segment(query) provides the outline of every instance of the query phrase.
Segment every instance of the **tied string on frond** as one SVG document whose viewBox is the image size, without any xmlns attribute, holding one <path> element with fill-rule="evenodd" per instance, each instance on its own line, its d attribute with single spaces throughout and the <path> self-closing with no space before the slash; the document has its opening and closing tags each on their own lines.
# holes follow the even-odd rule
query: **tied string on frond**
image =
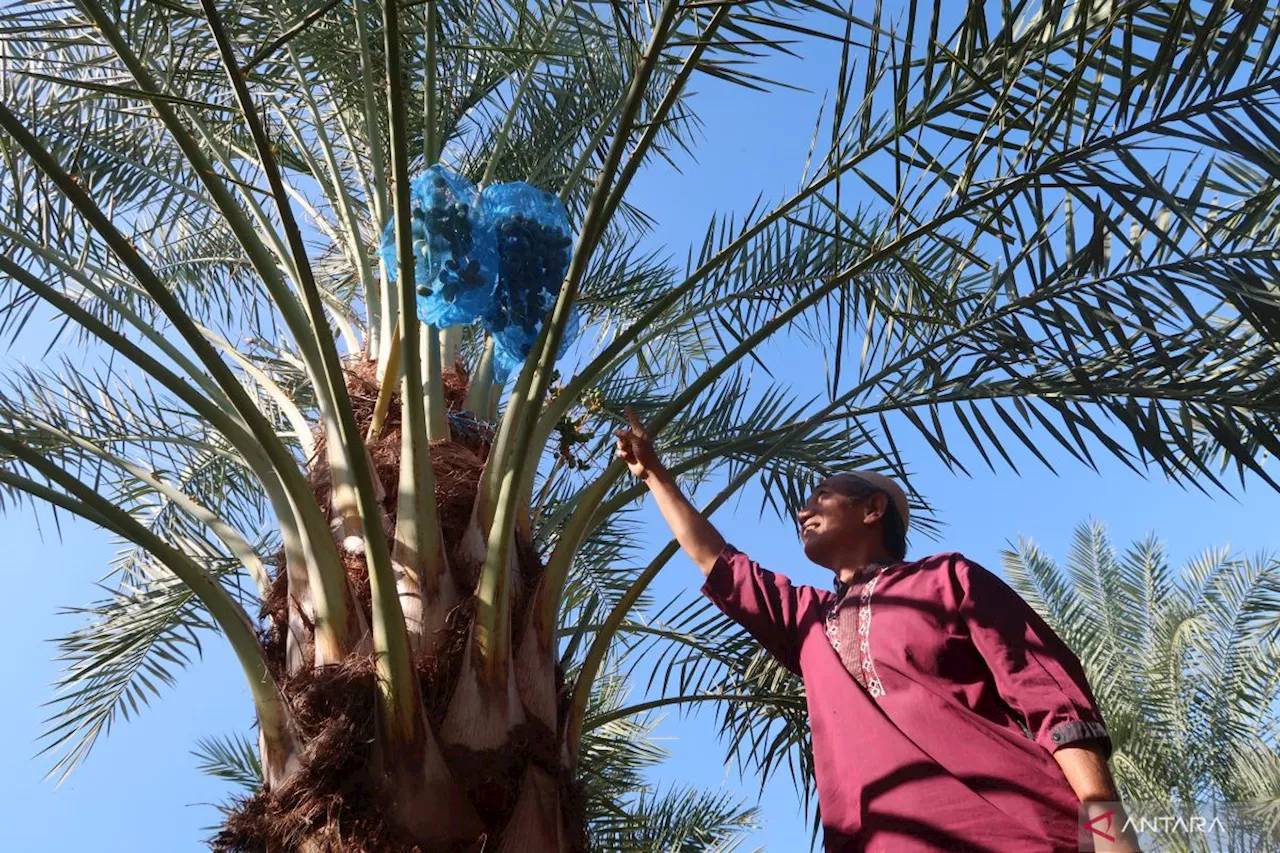
<svg viewBox="0 0 1280 853">
<path fill-rule="evenodd" d="M 449 411 L 448 418 L 454 437 L 465 444 L 473 442 L 486 445 L 491 445 L 495 434 L 495 425 L 491 422 L 481 418 L 472 411 Z"/>
</svg>

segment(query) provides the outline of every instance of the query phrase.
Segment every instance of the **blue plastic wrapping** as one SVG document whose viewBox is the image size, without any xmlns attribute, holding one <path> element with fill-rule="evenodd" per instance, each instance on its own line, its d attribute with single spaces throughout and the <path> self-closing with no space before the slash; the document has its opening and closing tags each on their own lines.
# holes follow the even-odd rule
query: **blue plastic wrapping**
<svg viewBox="0 0 1280 853">
<path fill-rule="evenodd" d="M 532 350 L 541 327 L 540 322 L 531 337 L 520 330 L 519 334 L 494 333 L 495 344 L 494 355 L 494 363 L 495 377 L 500 377 L 503 383 L 513 372 L 518 373 Z M 557 359 L 563 357 L 577 334 L 579 326 L 578 312 L 575 306 L 571 311 L 568 323 L 557 353 Z"/>
<path fill-rule="evenodd" d="M 493 298 L 483 318 L 495 341 L 494 363 L 496 375 L 503 375 L 519 368 L 527 358 L 541 331 L 543 320 L 554 304 L 568 268 L 573 244 L 573 237 L 567 211 L 558 197 L 523 182 L 490 185 L 483 192 L 483 200 L 497 237 L 498 275 Z M 557 357 L 563 355 L 576 334 L 578 322 L 575 307 Z"/>
<path fill-rule="evenodd" d="M 499 263 L 495 233 L 484 203 L 476 189 L 466 178 L 440 165 L 433 165 L 411 182 L 415 282 L 419 320 L 440 328 L 472 322 L 486 312 L 493 298 Z M 394 281 L 398 272 L 393 220 L 384 231 L 380 252 Z"/>
</svg>

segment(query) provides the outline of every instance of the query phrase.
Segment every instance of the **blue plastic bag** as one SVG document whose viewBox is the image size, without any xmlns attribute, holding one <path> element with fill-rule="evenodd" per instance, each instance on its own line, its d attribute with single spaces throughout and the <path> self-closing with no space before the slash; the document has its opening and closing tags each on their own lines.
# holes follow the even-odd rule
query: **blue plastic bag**
<svg viewBox="0 0 1280 853">
<path fill-rule="evenodd" d="M 494 332 L 494 363 L 495 377 L 502 377 L 503 383 L 513 371 L 518 373 L 531 352 L 541 328 L 540 322 L 531 336 L 527 334 L 521 329 L 518 334 Z M 568 323 L 557 352 L 557 359 L 562 358 L 575 338 L 579 329 L 579 318 L 576 306 L 571 310 Z M 553 299 L 547 310 L 555 303 Z"/>
<path fill-rule="evenodd" d="M 544 318 L 554 305 L 569 265 L 574 241 L 567 211 L 558 197 L 523 182 L 490 185 L 483 192 L 483 200 L 497 237 L 498 275 L 493 298 L 484 316 L 485 324 L 495 338 L 494 370 L 498 375 L 518 369 L 527 358 L 541 330 Z M 557 358 L 564 354 L 576 333 L 578 324 L 576 308 L 572 312 Z"/>
<path fill-rule="evenodd" d="M 442 328 L 471 322 L 484 314 L 493 298 L 498 266 L 497 246 L 493 227 L 477 189 L 465 178 L 441 165 L 433 165 L 411 182 L 413 249 L 418 316 L 421 321 Z M 384 231 L 380 252 L 394 281 L 398 272 L 393 220 Z"/>
</svg>

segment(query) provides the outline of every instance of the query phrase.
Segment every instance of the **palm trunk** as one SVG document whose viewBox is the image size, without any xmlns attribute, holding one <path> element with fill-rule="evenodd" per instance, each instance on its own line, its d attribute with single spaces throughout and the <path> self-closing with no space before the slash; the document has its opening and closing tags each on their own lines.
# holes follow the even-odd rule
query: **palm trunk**
<svg viewBox="0 0 1280 853">
<path fill-rule="evenodd" d="M 266 790 L 241 803 L 213 844 L 218 851 L 305 851 L 309 853 L 492 851 L 567 853 L 584 849 L 583 816 L 574 805 L 572 773 L 563 760 L 553 636 L 539 620 L 538 591 L 542 568 L 528 540 L 510 548 L 510 633 L 513 652 L 495 679 L 482 666 L 473 635 L 474 591 L 485 555 L 483 539 L 468 538 L 488 445 L 476 437 L 458 436 L 431 445 L 446 570 L 431 590 L 406 580 L 400 589 L 406 616 L 422 639 L 413 651 L 425 713 L 423 747 L 418 755 L 384 747 L 377 710 L 376 675 L 368 644 L 336 665 L 316 666 L 308 577 L 300 543 L 285 542 L 264 614 L 268 624 L 265 647 L 297 728 L 296 754 L 272 760 L 273 776 Z M 387 420 L 367 447 L 378 484 L 398 484 L 402 445 L 399 400 L 387 407 Z M 379 385 L 372 361 L 351 365 L 348 390 L 363 434 L 374 414 Z M 366 625 L 370 604 L 364 555 L 344 555 L 356 611 Z M 394 551 L 396 514 L 407 503 L 392 491 L 379 501 L 388 518 L 383 530 L 400 569 L 408 556 Z M 461 372 L 445 371 L 445 394 L 450 410 L 461 409 L 469 386 Z M 308 475 L 320 506 L 332 514 L 330 477 L 322 461 Z"/>
</svg>

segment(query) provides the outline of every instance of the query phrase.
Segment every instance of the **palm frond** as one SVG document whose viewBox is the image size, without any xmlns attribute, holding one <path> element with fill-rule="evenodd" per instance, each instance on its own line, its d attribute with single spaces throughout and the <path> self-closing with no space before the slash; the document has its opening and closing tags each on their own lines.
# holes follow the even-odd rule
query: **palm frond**
<svg viewBox="0 0 1280 853">
<path fill-rule="evenodd" d="M 198 761 L 198 768 L 201 772 L 229 783 L 249 793 L 258 791 L 263 783 L 262 767 L 257 752 L 257 746 L 242 734 L 236 734 L 201 738 L 192 753 Z"/>
<path fill-rule="evenodd" d="M 744 835 L 756 826 L 755 809 L 741 805 L 732 795 L 681 786 L 672 786 L 665 789 L 641 793 L 629 807 L 625 815 L 621 815 L 604 830 L 594 826 L 593 840 L 600 850 L 633 853 L 729 853 L 740 848 Z"/>
<path fill-rule="evenodd" d="M 1178 574 L 1168 570 L 1160 543 L 1149 537 L 1121 556 L 1112 549 L 1103 526 L 1096 522 L 1076 529 L 1066 569 L 1059 568 L 1027 541 L 1004 556 L 1010 582 L 1078 653 L 1097 695 L 1114 747 L 1113 765 L 1124 796 L 1138 801 L 1150 796 L 1233 802 L 1274 798 L 1279 788 L 1275 765 L 1276 702 L 1280 695 L 1277 647 L 1265 637 L 1267 621 L 1276 608 L 1276 561 L 1272 556 L 1241 557 L 1219 547 L 1189 561 Z M 1068 596 L 1080 602 L 1079 607 L 1040 606 L 1039 589 L 1051 589 L 1053 602 Z M 1264 820 L 1250 831 L 1268 832 Z"/>
<path fill-rule="evenodd" d="M 63 779 L 86 758 L 99 737 L 109 732 L 113 724 L 133 719 L 166 688 L 172 687 L 179 672 L 189 666 L 202 651 L 201 638 L 216 629 L 187 586 L 154 561 L 143 565 L 135 558 L 132 569 L 138 581 L 123 582 L 107 599 L 86 608 L 71 608 L 65 612 L 87 623 L 57 641 L 63 671 L 55 682 L 54 712 L 47 721 L 42 752 L 52 754 L 56 759 L 48 774 Z M 235 574 L 235 567 L 223 564 L 223 572 Z"/>
</svg>

